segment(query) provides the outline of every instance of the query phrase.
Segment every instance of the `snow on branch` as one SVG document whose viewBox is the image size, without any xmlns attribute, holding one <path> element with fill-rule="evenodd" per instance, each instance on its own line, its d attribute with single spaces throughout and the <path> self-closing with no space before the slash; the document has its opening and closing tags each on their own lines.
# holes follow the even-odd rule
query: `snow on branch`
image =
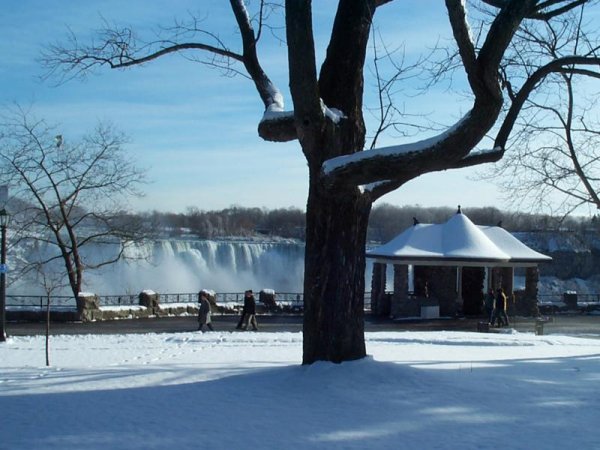
<svg viewBox="0 0 600 450">
<path fill-rule="evenodd" d="M 455 40 L 466 72 L 473 88 L 476 88 L 477 83 L 473 82 L 476 78 L 476 59 L 475 46 L 472 32 L 467 20 L 467 13 L 465 4 L 463 0 L 446 0 L 446 4 L 449 18 Z"/>
<path fill-rule="evenodd" d="M 329 119 L 336 124 L 338 124 L 341 120 L 346 118 L 346 115 L 341 111 L 335 108 L 331 108 L 327 107 L 322 99 L 321 100 L 321 106 L 324 116 Z"/>
<path fill-rule="evenodd" d="M 364 185 L 359 186 L 360 191 L 364 193 L 367 192 L 372 192 L 376 190 L 378 188 L 386 185 L 387 184 L 391 183 L 391 180 L 383 180 L 385 181 L 381 181 Z"/>
<path fill-rule="evenodd" d="M 496 162 L 500 160 L 504 154 L 505 150 L 502 146 L 497 146 L 492 149 L 485 149 L 475 150 L 471 152 L 463 158 L 456 163 L 452 168 L 460 168 L 469 167 L 481 164 L 487 163 Z"/>
<path fill-rule="evenodd" d="M 323 167 L 323 174 L 328 175 L 339 169 L 344 168 L 353 164 L 360 164 L 377 158 L 400 157 L 429 150 L 436 146 L 462 126 L 464 122 L 470 118 L 471 112 L 469 112 L 464 116 L 458 122 L 439 135 L 426 139 L 412 143 L 378 148 L 333 158 L 324 162 Z"/>
<path fill-rule="evenodd" d="M 267 83 L 265 88 L 268 93 L 268 97 L 270 100 L 267 104 L 261 121 L 275 120 L 279 120 L 283 118 L 288 118 L 291 114 L 293 117 L 293 112 L 286 112 L 284 109 L 284 98 L 282 94 L 277 87 L 273 83 Z"/>
<path fill-rule="evenodd" d="M 285 111 L 284 107 L 283 96 L 272 84 L 270 87 L 271 96 L 274 101 L 268 105 L 259 124 L 259 135 L 267 140 L 281 142 L 297 139 L 297 135 L 294 123 L 294 111 Z M 324 117 L 330 120 L 337 125 L 341 120 L 346 118 L 346 115 L 341 111 L 335 108 L 328 108 L 321 98 L 321 110 Z"/>
</svg>

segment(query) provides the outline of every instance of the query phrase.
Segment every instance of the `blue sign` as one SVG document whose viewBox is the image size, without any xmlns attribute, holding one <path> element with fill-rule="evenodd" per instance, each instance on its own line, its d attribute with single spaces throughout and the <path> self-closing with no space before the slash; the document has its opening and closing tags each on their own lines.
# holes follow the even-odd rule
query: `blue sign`
<svg viewBox="0 0 600 450">
<path fill-rule="evenodd" d="M 6 274 L 8 271 L 8 266 L 5 264 L 0 264 L 0 274 Z"/>
</svg>

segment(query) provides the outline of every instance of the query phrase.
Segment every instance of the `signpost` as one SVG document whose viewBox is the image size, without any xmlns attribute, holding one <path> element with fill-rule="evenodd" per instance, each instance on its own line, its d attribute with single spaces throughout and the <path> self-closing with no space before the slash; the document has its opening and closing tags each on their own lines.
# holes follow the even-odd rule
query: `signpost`
<svg viewBox="0 0 600 450">
<path fill-rule="evenodd" d="M 10 217 L 6 209 L 6 205 L 8 201 L 8 186 L 3 184 L 0 188 L 0 230 L 1 234 L 0 255 L 0 342 L 6 341 L 5 321 L 6 315 L 6 274 L 8 270 L 6 263 L 6 232 Z"/>
</svg>

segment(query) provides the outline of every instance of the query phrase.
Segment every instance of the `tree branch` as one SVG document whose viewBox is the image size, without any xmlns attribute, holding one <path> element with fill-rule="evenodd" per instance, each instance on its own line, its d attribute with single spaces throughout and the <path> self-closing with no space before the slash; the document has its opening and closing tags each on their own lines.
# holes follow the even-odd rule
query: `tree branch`
<svg viewBox="0 0 600 450">
<path fill-rule="evenodd" d="M 294 118 L 296 130 L 303 149 L 314 149 L 316 145 L 308 143 L 308 140 L 318 136 L 324 121 L 324 114 L 322 109 L 317 76 L 312 26 L 311 0 L 286 0 L 286 31 L 288 46 L 288 60 L 290 83 L 290 88 L 294 106 Z M 315 156 L 307 154 L 307 159 Z M 318 132 L 310 132 L 314 129 Z"/>
<path fill-rule="evenodd" d="M 252 79 L 267 111 L 283 111 L 284 106 L 283 97 L 279 90 L 275 87 L 262 68 L 258 59 L 256 48 L 256 44 L 257 40 L 245 5 L 243 0 L 230 0 L 231 7 L 233 11 L 242 37 L 243 53 L 242 61 L 248 73 Z"/>
<path fill-rule="evenodd" d="M 477 67 L 473 66 L 473 54 L 468 51 L 468 46 L 463 48 L 465 56 L 471 65 L 471 84 L 475 97 L 472 109 L 460 121 L 438 136 L 411 144 L 364 151 L 359 153 L 333 158 L 323 164 L 323 177 L 326 183 L 360 186 L 387 181 L 390 186 L 399 185 L 424 173 L 468 166 L 499 159 L 503 153 L 503 146 L 496 146 L 494 151 L 469 155 L 484 136 L 487 131 L 493 127 L 499 115 L 503 101 L 500 84 L 499 67 L 501 60 L 519 25 L 534 3 L 534 0 L 509 0 L 495 18 L 475 63 Z M 464 10 L 460 10 L 452 14 L 453 25 L 464 46 L 465 32 Z M 448 0 L 448 4 L 451 9 L 460 6 L 455 2 Z M 378 191 L 383 191 L 388 188 L 382 187 Z"/>
<path fill-rule="evenodd" d="M 228 49 L 222 41 L 214 34 L 194 27 L 186 28 L 179 23 L 174 29 L 174 39 L 177 40 L 185 35 L 202 33 L 203 36 L 215 41 L 215 46 L 205 42 L 175 42 L 167 40 L 159 40 L 145 44 L 138 45 L 131 30 L 127 28 L 121 29 L 107 25 L 99 34 L 99 43 L 84 47 L 80 46 L 76 36 L 71 32 L 69 36 L 69 46 L 53 45 L 42 55 L 42 62 L 48 69 L 46 78 L 62 70 L 61 82 L 73 77 L 84 76 L 97 67 L 107 66 L 112 69 L 124 69 L 150 62 L 166 55 L 192 50 L 198 50 L 222 58 L 227 62 L 242 62 L 249 77 L 252 79 L 265 108 L 265 115 L 259 126 L 259 135 L 264 139 L 274 141 L 284 141 L 296 139 L 296 135 L 288 117 L 284 112 L 284 103 L 282 94 L 273 84 L 262 68 L 257 55 L 256 45 L 258 38 L 255 34 L 244 0 L 230 0 L 230 4 L 240 31 L 243 53 L 239 54 Z M 259 22 L 262 28 L 264 11 L 263 4 L 264 0 L 261 1 Z M 214 67 L 223 68 L 216 59 L 204 63 Z M 233 66 L 225 66 L 226 70 L 231 71 Z"/>
<path fill-rule="evenodd" d="M 600 65 L 600 57 L 578 56 L 569 56 L 558 58 L 541 67 L 531 74 L 515 97 L 501 126 L 497 134 L 495 141 L 495 146 L 503 148 L 505 147 L 511 132 L 517 119 L 518 115 L 529 96 L 542 80 L 552 73 L 565 73 L 574 71 L 573 66 L 578 65 Z M 600 78 L 600 73 L 595 76 Z"/>
<path fill-rule="evenodd" d="M 588 0 L 547 0 L 533 7 L 528 14 L 526 14 L 525 18 L 547 21 L 574 9 L 590 1 Z M 482 0 L 483 3 L 496 8 L 501 8 L 505 7 L 509 0 Z M 562 3 L 566 4 L 553 10 L 543 11 Z"/>
<path fill-rule="evenodd" d="M 448 11 L 450 23 L 453 31 L 454 38 L 457 44 L 466 74 L 472 89 L 476 89 L 476 56 L 473 42 L 467 20 L 464 4 L 463 0 L 446 0 L 446 6 Z"/>
</svg>

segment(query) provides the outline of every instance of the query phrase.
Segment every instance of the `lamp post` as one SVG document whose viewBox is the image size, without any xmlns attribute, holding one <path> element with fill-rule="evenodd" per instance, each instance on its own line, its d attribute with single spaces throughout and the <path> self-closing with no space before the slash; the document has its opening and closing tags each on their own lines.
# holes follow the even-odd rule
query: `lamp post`
<svg viewBox="0 0 600 450">
<path fill-rule="evenodd" d="M 0 342 L 6 341 L 5 321 L 6 313 L 6 275 L 7 271 L 6 260 L 6 234 L 7 228 L 10 218 L 10 216 L 4 207 L 0 212 L 1 249 L 0 254 Z"/>
</svg>

